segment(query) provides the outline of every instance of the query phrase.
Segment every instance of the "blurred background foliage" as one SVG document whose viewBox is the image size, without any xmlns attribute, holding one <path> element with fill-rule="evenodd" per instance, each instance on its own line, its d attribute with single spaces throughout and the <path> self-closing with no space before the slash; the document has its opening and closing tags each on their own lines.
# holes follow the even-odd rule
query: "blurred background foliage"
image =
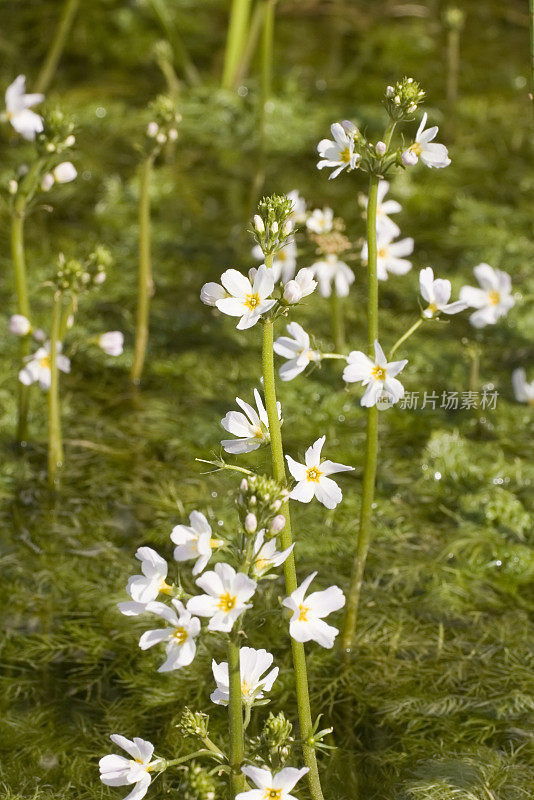
<svg viewBox="0 0 534 800">
<path fill-rule="evenodd" d="M 452 167 L 437 173 L 418 167 L 395 178 L 391 194 L 402 203 L 401 231 L 415 238 L 414 270 L 381 286 L 382 338 L 388 346 L 417 318 L 417 268 L 430 265 L 457 288 L 472 279 L 471 267 L 483 260 L 508 272 L 521 295 L 534 294 L 532 114 L 529 92 L 528 8 L 524 1 L 465 0 L 458 99 L 454 115 L 446 103 L 447 35 L 446 2 L 280 0 L 276 9 L 274 93 L 267 110 L 265 164 L 258 156 L 259 56 L 254 55 L 236 93 L 219 89 L 229 5 L 221 0 L 93 0 L 80 5 L 47 99 L 74 114 L 78 129 L 76 182 L 53 190 L 27 222 L 28 259 L 37 324 L 47 327 L 47 299 L 40 286 L 59 250 L 74 256 L 98 240 L 111 247 L 116 264 L 102 291 L 82 305 L 77 331 L 68 344 L 74 367 L 62 383 L 66 463 L 60 495 L 51 496 L 46 487 L 45 398 L 34 390 L 30 443 L 22 457 L 14 448 L 17 344 L 6 332 L 14 307 L 6 211 L 0 229 L 3 313 L 0 382 L 2 601 L 5 630 L 0 653 L 2 792 L 9 800 L 121 797 L 98 783 L 97 759 L 109 750 L 109 732 L 149 738 L 163 756 L 188 751 L 174 727 L 185 704 L 210 712 L 214 735 L 224 738 L 224 712 L 210 705 L 210 656 L 203 650 L 193 669 L 157 676 L 158 653 L 140 653 L 136 639 L 144 624 L 122 618 L 116 610 L 139 545 L 149 544 L 171 559 L 170 530 L 194 508 L 201 508 L 217 527 L 232 531 L 234 478 L 226 473 L 206 476 L 194 459 L 219 450 L 220 420 L 238 395 L 248 400 L 259 379 L 257 329 L 244 334 L 198 301 L 200 286 L 229 267 L 252 267 L 246 226 L 255 202 L 255 178 L 265 165 L 265 192 L 298 190 L 314 205 L 330 204 L 346 220 L 357 278 L 346 307 L 349 345 L 359 350 L 365 340 L 365 275 L 357 257 L 364 231 L 356 196 L 367 188 L 358 172 L 331 182 L 315 170 L 315 145 L 335 119 L 352 118 L 378 139 L 385 123 L 379 103 L 385 86 L 405 74 L 418 78 L 427 92 L 429 116 L 450 148 Z M 348 768 L 358 773 L 361 798 L 412 800 L 522 800 L 534 795 L 534 594 L 532 410 L 514 402 L 509 378 L 513 367 L 534 367 L 532 303 L 518 303 L 505 320 L 476 335 L 464 316 L 424 330 L 405 346 L 407 391 L 468 391 L 472 342 L 481 347 L 481 383 L 500 392 L 496 410 L 394 409 L 382 415 L 375 541 L 369 558 L 355 658 L 341 670 L 338 654 L 309 646 L 313 708 L 336 727 L 334 755 L 322 758 L 326 798 L 355 800 L 346 778 Z M 335 364 L 281 386 L 286 450 L 296 457 L 321 433 L 327 434 L 328 456 L 357 468 L 343 483 L 345 501 L 331 514 L 316 504 L 295 508 L 300 576 L 318 567 L 322 584 L 347 585 L 359 504 L 364 425 L 358 390 L 345 391 Z M 148 101 L 170 87 L 157 61 L 162 49 L 171 53 L 182 123 L 176 150 L 159 160 L 152 188 L 154 293 L 148 365 L 141 392 L 132 396 L 128 379 L 133 333 L 137 262 L 137 144 L 145 134 Z M 0 43 L 2 86 L 24 72 L 32 90 L 63 5 L 49 0 L 2 0 Z M 288 639 L 280 636 L 279 612 L 257 610 L 250 644 L 270 649 L 282 668 L 270 708 L 295 714 Z M 158 778 L 149 795 L 207 799 L 206 788 L 181 771 Z M 0 184 L 6 186 L 31 150 L 3 126 Z M 116 361 L 88 350 L 87 338 L 116 327 L 126 332 L 127 351 Z M 308 302 L 297 319 L 327 345 L 330 340 L 329 310 L 319 296 Z M 262 450 L 241 461 L 268 472 L 268 453 Z M 309 266 L 314 253 L 303 248 L 298 265 Z M 271 588 L 273 609 L 283 586 Z M 347 730 L 347 708 L 356 722 Z"/>
</svg>

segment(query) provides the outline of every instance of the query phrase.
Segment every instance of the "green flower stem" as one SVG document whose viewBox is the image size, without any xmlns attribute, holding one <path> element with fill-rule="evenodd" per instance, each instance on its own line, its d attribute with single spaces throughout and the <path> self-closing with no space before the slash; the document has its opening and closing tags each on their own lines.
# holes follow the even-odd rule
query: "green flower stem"
<svg viewBox="0 0 534 800">
<path fill-rule="evenodd" d="M 144 161 L 141 166 L 139 204 L 139 260 L 138 283 L 138 299 L 134 356 L 131 371 L 131 380 L 137 386 L 140 382 L 147 350 L 149 320 L 150 298 L 152 290 L 151 250 L 150 233 L 150 184 L 154 159 L 152 153 Z"/>
<path fill-rule="evenodd" d="M 531 76 L 531 95 L 533 99 L 531 101 L 534 113 L 534 0 L 529 0 L 529 11 L 530 33 L 530 54 Z"/>
<path fill-rule="evenodd" d="M 240 663 L 239 633 L 231 632 L 227 649 L 229 676 L 229 702 L 228 706 L 229 720 L 229 759 L 231 771 L 230 776 L 230 800 L 234 800 L 236 794 L 244 791 L 245 785 L 245 778 L 241 770 L 244 757 L 244 734 L 241 683 Z M 239 619 L 235 626 L 236 632 L 239 627 Z"/>
<path fill-rule="evenodd" d="M 410 336 L 417 331 L 424 321 L 423 317 L 421 317 L 397 340 L 391 349 L 388 356 L 388 360 L 390 360 L 401 344 L 405 342 Z"/>
<path fill-rule="evenodd" d="M 182 764 L 192 759 L 206 755 L 213 756 L 213 752 L 206 748 L 198 750 L 194 752 L 179 758 L 170 760 L 165 760 L 165 769 L 177 765 Z"/>
<path fill-rule="evenodd" d="M 303 759 L 309 771 L 307 776 L 312 800 L 323 800 L 323 798 L 315 750 L 311 744 L 313 730 L 305 653 L 303 644 L 291 639 L 300 730 L 303 746 Z M 265 401 L 269 425 L 270 441 L 274 478 L 282 485 L 286 485 L 286 474 L 280 423 L 278 416 L 273 350 L 274 336 L 273 320 L 265 320 L 263 327 L 263 347 L 262 360 Z M 293 551 L 284 563 L 286 591 L 288 596 L 298 587 Z M 281 534 L 281 541 L 283 550 L 292 545 L 291 519 L 287 500 L 280 510 L 286 520 L 286 524 Z M 273 255 L 266 255 L 265 263 L 268 268 L 272 268 Z"/>
<path fill-rule="evenodd" d="M 44 93 L 48 88 L 54 76 L 75 16 L 79 6 L 79 0 L 65 0 L 58 25 L 47 56 L 38 76 L 33 90 L 38 93 Z"/>
<path fill-rule="evenodd" d="M 458 87 L 460 60 L 460 31 L 457 26 L 449 27 L 447 35 L 447 84 L 446 93 L 448 113 L 448 118 L 449 134 L 453 134 L 454 122 L 454 117 L 456 108 L 458 93 Z"/>
<path fill-rule="evenodd" d="M 343 310 L 342 299 L 337 294 L 337 293 L 333 287 L 331 297 L 332 322 L 333 328 L 333 337 L 336 350 L 341 351 L 345 349 L 345 330 Z"/>
<path fill-rule="evenodd" d="M 71 298 L 67 306 L 63 311 L 61 318 L 60 326 L 59 331 L 59 341 L 63 342 L 69 328 L 69 321 L 70 317 L 74 315 L 76 308 L 76 303 L 74 298 Z"/>
<path fill-rule="evenodd" d="M 224 61 L 222 81 L 222 87 L 229 90 L 235 88 L 235 79 L 237 70 L 240 63 L 245 45 L 248 27 L 250 12 L 251 0 L 232 0 L 229 25 L 228 29 Z"/>
<path fill-rule="evenodd" d="M 57 291 L 54 296 L 50 337 L 50 387 L 48 393 L 48 476 L 49 482 L 52 487 L 56 484 L 57 471 L 63 464 L 63 451 L 61 433 L 60 404 L 59 395 L 59 373 L 57 363 L 57 347 L 60 340 L 59 335 L 61 320 L 62 295 Z"/>
<path fill-rule="evenodd" d="M 344 652 L 349 653 L 353 650 L 360 596 L 366 559 L 371 539 L 371 524 L 376 475 L 378 447 L 378 410 L 375 404 L 367 410 L 366 440 L 362 494 L 359 526 L 356 550 L 347 598 L 347 607 L 341 641 Z M 377 195 L 379 179 L 377 175 L 370 175 L 367 216 L 368 270 L 368 349 L 370 357 L 374 358 L 374 342 L 378 337 L 378 290 L 377 267 L 377 238 L 376 227 Z M 394 124 L 393 122 L 386 136 L 386 144 L 389 145 Z"/>
</svg>

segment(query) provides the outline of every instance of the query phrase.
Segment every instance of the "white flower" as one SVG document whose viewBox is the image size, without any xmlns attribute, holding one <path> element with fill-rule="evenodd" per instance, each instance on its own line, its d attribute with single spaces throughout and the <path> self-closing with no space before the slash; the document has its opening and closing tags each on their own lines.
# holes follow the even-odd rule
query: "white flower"
<svg viewBox="0 0 534 800">
<path fill-rule="evenodd" d="M 265 542 L 265 530 L 260 530 L 257 535 L 255 540 L 252 559 L 252 570 L 254 577 L 261 578 L 273 568 L 282 565 L 293 550 L 294 543 L 286 549 L 280 552 L 276 550 L 276 539 L 274 538 Z M 285 519 L 283 516 L 284 524 L 285 526 Z"/>
<path fill-rule="evenodd" d="M 390 185 L 388 181 L 380 180 L 378 186 L 377 195 L 376 224 L 377 234 L 379 238 L 390 241 L 400 234 L 400 228 L 394 221 L 389 218 L 389 215 L 401 212 L 403 207 L 395 200 L 385 200 L 385 196 L 389 190 Z M 361 204 L 366 210 L 368 203 L 368 197 L 362 194 L 359 198 Z"/>
<path fill-rule="evenodd" d="M 273 656 L 264 649 L 256 650 L 249 647 L 241 647 L 240 652 L 240 670 L 242 702 L 247 705 L 251 705 L 257 700 L 263 699 L 264 693 L 270 691 L 278 675 L 279 668 L 275 667 L 267 675 L 263 675 L 271 666 L 273 662 Z M 212 659 L 212 670 L 217 686 L 216 690 L 210 695 L 210 699 L 216 704 L 223 705 L 228 705 L 229 699 L 229 677 L 228 662 L 218 663 Z"/>
<path fill-rule="evenodd" d="M 446 146 L 432 141 L 436 136 L 438 132 L 438 127 L 434 126 L 424 131 L 427 120 L 427 113 L 424 113 L 420 126 L 415 137 L 415 141 L 403 154 L 402 159 L 405 164 L 409 166 L 417 163 L 419 157 L 426 166 L 433 168 L 442 168 L 447 166 L 451 163 Z"/>
<path fill-rule="evenodd" d="M 346 297 L 349 293 L 349 287 L 354 282 L 355 278 L 353 271 L 346 263 L 342 261 L 334 254 L 327 254 L 325 259 L 314 263 L 310 269 L 317 278 L 319 285 L 319 292 L 324 297 L 330 297 L 332 290 L 332 284 L 334 284 L 335 292 L 338 297 Z"/>
<path fill-rule="evenodd" d="M 294 796 L 290 794 L 291 791 L 296 784 L 308 771 L 307 767 L 300 769 L 289 767 L 285 767 L 279 772 L 273 775 L 270 770 L 252 766 L 244 766 L 241 771 L 259 788 L 239 793 L 234 800 L 297 800 Z"/>
<path fill-rule="evenodd" d="M 450 281 L 446 279 L 434 279 L 434 274 L 432 268 L 428 267 L 421 270 L 419 275 L 420 289 L 423 298 L 429 305 L 423 312 L 424 316 L 428 318 L 438 316 L 440 312 L 448 314 L 455 314 L 467 309 L 467 304 L 461 300 L 451 303 L 448 302 L 450 298 L 452 289 Z"/>
<path fill-rule="evenodd" d="M 526 373 L 524 368 L 516 368 L 512 374 L 512 381 L 515 397 L 517 401 L 527 403 L 530 405 L 534 405 L 534 380 L 529 383 L 526 378 Z"/>
<path fill-rule="evenodd" d="M 306 227 L 315 234 L 325 234 L 331 232 L 333 227 L 334 213 L 332 209 L 328 207 L 321 209 L 316 209 L 306 218 Z"/>
<path fill-rule="evenodd" d="M 43 192 L 47 192 L 51 189 L 55 182 L 54 177 L 52 173 L 48 173 L 43 176 L 41 183 L 41 188 Z"/>
<path fill-rule="evenodd" d="M 145 796 L 151 781 L 150 771 L 162 760 L 151 761 L 154 750 L 154 746 L 149 742 L 138 737 L 134 737 L 132 741 L 118 734 L 114 734 L 110 736 L 112 742 L 126 751 L 131 758 L 113 754 L 105 756 L 99 761 L 100 777 L 102 783 L 108 786 L 123 786 L 135 784 L 131 792 L 123 800 L 140 800 Z"/>
<path fill-rule="evenodd" d="M 379 236 L 377 244 L 377 276 L 379 280 L 387 280 L 389 273 L 403 275 L 409 272 L 412 266 L 411 262 L 403 257 L 412 254 L 414 247 L 414 242 L 413 238 L 407 238 L 394 242 L 384 236 Z M 367 242 L 364 242 L 361 253 L 362 262 L 367 265 L 368 257 L 368 249 Z"/>
<path fill-rule="evenodd" d="M 293 379 L 304 370 L 309 363 L 321 360 L 321 353 L 310 349 L 310 337 L 298 323 L 292 322 L 287 325 L 286 329 L 289 335 L 280 337 L 274 342 L 273 348 L 275 352 L 288 360 L 286 364 L 282 365 L 279 371 L 280 378 L 284 381 L 288 381 Z"/>
<path fill-rule="evenodd" d="M 408 362 L 407 359 L 388 363 L 380 345 L 376 339 L 374 345 L 375 353 L 375 361 L 371 359 L 361 351 L 352 351 L 347 358 L 347 364 L 343 373 L 343 379 L 347 382 L 361 382 L 367 388 L 361 400 L 361 406 L 370 407 L 387 398 L 388 404 L 394 404 L 404 396 L 404 387 L 394 376 L 401 372 Z"/>
<path fill-rule="evenodd" d="M 212 571 L 208 571 L 196 580 L 197 585 L 206 592 L 206 594 L 193 597 L 188 601 L 187 606 L 191 613 L 204 617 L 211 617 L 207 629 L 213 631 L 230 632 L 235 622 L 245 610 L 252 606 L 246 602 L 253 596 L 257 584 L 243 573 L 237 572 L 227 563 L 217 563 Z"/>
<path fill-rule="evenodd" d="M 38 382 L 41 388 L 46 392 L 50 387 L 51 376 L 50 361 L 50 343 L 48 342 L 34 353 L 24 359 L 25 365 L 19 372 L 19 380 L 26 385 L 30 385 L 35 382 Z M 65 356 L 61 354 L 61 349 L 62 345 L 58 341 L 57 346 L 56 364 L 59 370 L 65 373 L 70 373 L 70 360 Z"/>
<path fill-rule="evenodd" d="M 313 572 L 289 597 L 283 599 L 282 604 L 293 612 L 290 621 L 290 634 L 293 639 L 302 643 L 312 640 L 326 648 L 331 648 L 339 630 L 323 621 L 324 617 L 341 608 L 345 605 L 345 598 L 340 588 L 334 585 L 323 591 L 315 592 L 307 597 L 305 595 L 317 572 Z"/>
<path fill-rule="evenodd" d="M 461 301 L 465 302 L 467 306 L 477 309 L 470 317 L 471 324 L 478 329 L 490 324 L 494 324 L 514 306 L 515 302 L 511 294 L 512 288 L 510 276 L 504 272 L 493 268 L 484 262 L 474 267 L 473 271 L 479 283 L 481 288 L 466 286 L 461 288 L 459 296 Z"/>
<path fill-rule="evenodd" d="M 226 452 L 236 454 L 251 452 L 270 441 L 268 418 L 267 413 L 257 389 L 254 389 L 254 397 L 258 412 L 250 405 L 236 396 L 236 402 L 245 413 L 231 411 L 221 420 L 221 424 L 226 431 L 239 438 L 235 440 L 222 440 L 221 444 Z M 281 404 L 277 403 L 279 420 L 281 418 Z"/>
<path fill-rule="evenodd" d="M 146 611 L 153 613 L 163 618 L 170 624 L 171 628 L 155 629 L 149 630 L 142 634 L 139 641 L 140 649 L 145 650 L 162 642 L 166 642 L 166 653 L 167 657 L 164 663 L 158 668 L 158 672 L 166 672 L 175 670 L 192 663 L 196 653 L 196 647 L 195 638 L 199 635 L 201 627 L 199 619 L 190 613 L 179 600 L 173 598 L 172 603 L 174 609 L 158 601 L 149 602 L 146 607 Z"/>
<path fill-rule="evenodd" d="M 37 133 L 40 133 L 43 129 L 43 122 L 41 116 L 30 110 L 31 106 L 41 103 L 44 99 L 44 94 L 26 94 L 25 89 L 25 75 L 19 75 L 7 89 L 5 94 L 6 116 L 8 120 L 16 131 L 22 135 L 26 140 L 34 140 Z"/>
<path fill-rule="evenodd" d="M 159 131 L 159 127 L 158 123 L 154 121 L 150 121 L 147 126 L 147 135 L 151 138 L 155 138 L 157 135 Z"/>
<path fill-rule="evenodd" d="M 301 268 L 294 279 L 287 282 L 284 287 L 283 300 L 291 305 L 299 302 L 305 297 L 311 295 L 317 286 L 317 282 L 313 279 L 313 271 L 308 268 Z"/>
<path fill-rule="evenodd" d="M 215 304 L 220 311 L 231 316 L 237 316 L 241 317 L 236 327 L 241 330 L 249 328 L 256 324 L 262 315 L 271 309 L 277 303 L 275 299 L 270 298 L 274 288 L 274 278 L 272 272 L 262 264 L 256 272 L 253 283 L 245 276 L 233 268 L 225 271 L 221 277 L 221 282 L 230 296 L 217 300 Z"/>
<path fill-rule="evenodd" d="M 290 493 L 290 498 L 306 503 L 310 502 L 314 496 L 328 509 L 334 509 L 342 499 L 342 493 L 338 485 L 328 476 L 339 472 L 352 471 L 353 467 L 326 460 L 321 462 L 321 453 L 326 437 L 322 436 L 311 446 L 305 451 L 305 464 L 300 464 L 286 454 L 289 471 L 297 483 Z"/>
<path fill-rule="evenodd" d="M 142 575 L 134 575 L 129 578 L 126 589 L 132 601 L 120 602 L 118 606 L 121 613 L 127 616 L 136 616 L 146 611 L 146 604 L 156 599 L 161 592 L 167 594 L 171 593 L 171 588 L 166 582 L 168 567 L 166 561 L 155 551 L 149 547 L 139 547 L 135 556 L 141 563 Z"/>
<path fill-rule="evenodd" d="M 108 355 L 113 356 L 117 356 L 121 355 L 123 351 L 124 337 L 123 333 L 119 331 L 110 331 L 100 335 L 98 339 L 98 346 Z"/>
<path fill-rule="evenodd" d="M 289 281 L 295 274 L 297 263 L 297 248 L 294 239 L 290 239 L 274 256 L 271 270 L 274 279 L 274 283 Z M 252 256 L 260 260 L 264 260 L 264 255 L 260 246 L 256 245 L 252 251 Z"/>
<path fill-rule="evenodd" d="M 9 322 L 9 332 L 17 336 L 25 336 L 30 333 L 31 329 L 31 324 L 29 320 L 24 316 L 20 314 L 15 314 L 10 317 Z"/>
<path fill-rule="evenodd" d="M 214 282 L 208 282 L 202 286 L 200 297 L 201 300 L 205 305 L 216 306 L 218 300 L 229 297 L 228 293 L 221 285 Z"/>
<path fill-rule="evenodd" d="M 290 218 L 294 223 L 303 223 L 306 219 L 306 200 L 300 196 L 298 190 L 292 190 L 286 195 L 292 204 L 292 208 Z"/>
<path fill-rule="evenodd" d="M 318 170 L 325 167 L 334 168 L 333 172 L 330 174 L 329 179 L 334 179 L 345 169 L 351 170 L 356 168 L 360 156 L 354 152 L 354 137 L 348 133 L 340 123 L 334 123 L 331 127 L 331 132 L 334 140 L 324 139 L 320 141 L 317 147 L 318 152 L 321 158 L 317 165 Z"/>
<path fill-rule="evenodd" d="M 56 182 L 61 184 L 73 181 L 77 176 L 77 170 L 71 162 L 67 161 L 59 164 L 53 169 L 53 177 Z"/>
<path fill-rule="evenodd" d="M 185 561 L 193 559 L 197 559 L 192 571 L 192 575 L 197 575 L 204 570 L 212 554 L 212 549 L 221 545 L 222 541 L 212 538 L 212 530 L 205 516 L 200 512 L 195 510 L 189 515 L 190 526 L 181 524 L 174 527 L 169 538 L 177 545 L 174 551 L 174 557 L 176 561 Z"/>
<path fill-rule="evenodd" d="M 378 141 L 375 146 L 375 152 L 380 156 L 384 156 L 387 151 L 387 147 L 386 143 L 382 141 Z"/>
</svg>

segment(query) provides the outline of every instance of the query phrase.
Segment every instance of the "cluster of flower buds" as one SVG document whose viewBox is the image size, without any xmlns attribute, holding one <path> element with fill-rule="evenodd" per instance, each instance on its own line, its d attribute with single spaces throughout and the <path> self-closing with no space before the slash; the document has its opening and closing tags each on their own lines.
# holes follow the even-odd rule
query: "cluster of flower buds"
<svg viewBox="0 0 534 800">
<path fill-rule="evenodd" d="M 67 116 L 59 109 L 47 110 L 43 116 L 43 129 L 36 137 L 37 148 L 40 154 L 44 156 L 49 156 L 53 154 L 61 154 L 71 149 L 75 145 L 74 124 L 71 118 Z"/>
<path fill-rule="evenodd" d="M 281 532 L 285 525 L 285 517 L 279 513 L 283 503 L 288 498 L 289 494 L 287 490 L 283 488 L 273 479 L 263 475 L 251 475 L 241 481 L 240 487 L 237 499 L 237 506 L 241 521 L 246 532 L 252 534 L 261 529 L 265 529 L 267 536 L 275 536 Z"/>
<path fill-rule="evenodd" d="M 384 104 L 391 119 L 396 122 L 409 120 L 417 109 L 424 99 L 425 93 L 421 88 L 419 83 L 412 78 L 405 77 L 392 86 L 388 86 L 385 95 Z M 377 147 L 382 144 L 385 147 L 384 143 L 378 143 Z"/>
<path fill-rule="evenodd" d="M 63 253 L 59 253 L 57 269 L 50 281 L 55 290 L 77 296 L 86 292 L 102 283 L 106 277 L 106 271 L 112 262 L 111 256 L 105 247 L 98 246 L 88 257 L 84 262 L 74 259 L 66 259 Z"/>
<path fill-rule="evenodd" d="M 261 735 L 261 743 L 267 748 L 269 755 L 269 761 L 272 762 L 275 755 L 282 764 L 286 760 L 289 755 L 290 749 L 293 742 L 292 731 L 292 724 L 285 716 L 283 710 L 275 715 L 271 711 L 264 725 Z"/>
<path fill-rule="evenodd" d="M 286 196 L 273 195 L 262 198 L 258 206 L 258 211 L 253 220 L 253 234 L 264 255 L 269 255 L 279 252 L 286 245 L 287 241 L 293 230 L 293 223 L 291 219 L 292 209 L 292 200 Z"/>
<path fill-rule="evenodd" d="M 209 727 L 209 716 L 201 712 L 194 712 L 186 706 L 176 726 L 179 732 L 185 737 L 195 737 L 203 740 L 208 737 Z"/>
<path fill-rule="evenodd" d="M 217 793 L 217 785 L 210 772 L 197 762 L 193 761 L 189 764 L 187 771 L 187 783 L 183 795 L 184 800 L 215 800 Z"/>
<path fill-rule="evenodd" d="M 176 141 L 178 138 L 178 126 L 182 118 L 177 110 L 175 102 L 168 95 L 159 95 L 150 105 L 151 121 L 147 124 L 145 147 L 148 153 L 153 155 L 157 155 L 163 146 L 169 141 Z"/>
</svg>

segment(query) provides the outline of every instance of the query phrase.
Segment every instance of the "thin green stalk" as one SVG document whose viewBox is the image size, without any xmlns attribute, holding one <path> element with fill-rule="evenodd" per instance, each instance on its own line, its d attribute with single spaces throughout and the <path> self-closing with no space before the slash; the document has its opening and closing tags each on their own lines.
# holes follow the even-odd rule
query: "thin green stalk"
<svg viewBox="0 0 534 800">
<path fill-rule="evenodd" d="M 234 800 L 235 795 L 245 790 L 245 778 L 241 770 L 244 758 L 244 734 L 242 700 L 240 664 L 239 632 L 230 634 L 227 648 L 229 679 L 229 702 L 228 706 L 229 720 L 229 759 L 231 771 L 230 776 L 230 800 Z M 236 623 L 237 630 L 240 623 Z"/>
<path fill-rule="evenodd" d="M 268 105 L 272 92 L 272 73 L 274 38 L 275 0 L 263 0 L 262 6 L 263 12 L 263 20 L 261 46 L 261 59 L 260 92 L 258 111 L 258 146 L 256 170 L 252 186 L 250 204 L 251 208 L 255 205 L 265 182 L 267 141 L 267 121 Z"/>
<path fill-rule="evenodd" d="M 389 361 L 401 344 L 405 342 L 411 335 L 417 331 L 419 327 L 423 324 L 424 320 L 421 316 L 398 340 L 397 340 L 391 349 L 388 356 Z"/>
<path fill-rule="evenodd" d="M 154 159 L 153 155 L 148 155 L 141 166 L 139 202 L 139 260 L 138 283 L 138 299 L 134 356 L 131 371 L 131 380 L 137 386 L 140 382 L 145 359 L 148 339 L 150 300 L 152 288 L 151 250 L 150 233 L 150 183 Z"/>
<path fill-rule="evenodd" d="M 63 464 L 63 452 L 61 430 L 59 387 L 59 373 L 57 363 L 57 349 L 60 341 L 59 336 L 61 321 L 61 314 L 62 296 L 60 292 L 56 292 L 54 296 L 50 337 L 50 387 L 48 393 L 48 474 L 49 484 L 53 487 L 56 483 L 57 471 Z"/>
<path fill-rule="evenodd" d="M 332 321 L 334 342 L 336 350 L 341 351 L 345 349 L 345 330 L 342 298 L 339 297 L 334 287 L 333 286 L 331 298 Z"/>
<path fill-rule="evenodd" d="M 56 31 L 46 58 L 35 83 L 34 91 L 40 93 L 46 92 L 54 76 L 76 13 L 79 5 L 79 0 L 66 0 L 64 4 Z"/>
<path fill-rule="evenodd" d="M 247 75 L 252 58 L 256 50 L 262 26 L 264 14 L 263 8 L 261 3 L 257 3 L 254 9 L 252 16 L 246 41 L 241 58 L 236 71 L 235 81 L 236 85 L 240 85 Z"/>
<path fill-rule="evenodd" d="M 358 538 L 347 599 L 347 607 L 341 641 L 344 652 L 349 653 L 353 650 L 360 596 L 366 560 L 371 539 L 372 508 L 375 488 L 378 445 L 378 410 L 376 405 L 367 409 L 367 420 L 364 471 Z M 368 349 L 370 357 L 374 357 L 374 342 L 378 337 L 378 298 L 376 218 L 377 206 L 378 176 L 370 175 L 367 211 L 368 277 Z M 393 128 L 385 140 L 388 146 Z"/>
<path fill-rule="evenodd" d="M 251 0 L 232 0 L 229 24 L 226 45 L 222 79 L 222 87 L 229 90 L 235 88 L 235 79 L 238 67 L 241 60 L 246 41 L 250 12 Z"/>
<path fill-rule="evenodd" d="M 323 798 L 315 750 L 309 743 L 313 734 L 313 730 L 305 653 L 303 644 L 291 639 L 300 731 L 303 742 L 303 759 L 309 771 L 307 776 L 312 800 L 323 800 Z M 271 450 L 274 478 L 282 485 L 286 485 L 286 476 L 282 437 L 277 405 L 273 350 L 274 336 L 274 321 L 266 320 L 263 325 L 262 367 L 266 407 L 269 425 Z M 298 586 L 294 556 L 292 552 L 284 564 L 285 583 L 287 595 L 291 594 Z M 285 502 L 280 511 L 286 519 L 286 524 L 281 534 L 282 549 L 290 547 L 292 543 L 291 521 L 288 502 Z M 265 262 L 267 267 L 272 268 L 273 255 L 266 255 Z"/>
<path fill-rule="evenodd" d="M 530 53 L 531 75 L 531 101 L 534 114 L 534 0 L 529 0 L 529 10 L 530 32 Z"/>
</svg>

